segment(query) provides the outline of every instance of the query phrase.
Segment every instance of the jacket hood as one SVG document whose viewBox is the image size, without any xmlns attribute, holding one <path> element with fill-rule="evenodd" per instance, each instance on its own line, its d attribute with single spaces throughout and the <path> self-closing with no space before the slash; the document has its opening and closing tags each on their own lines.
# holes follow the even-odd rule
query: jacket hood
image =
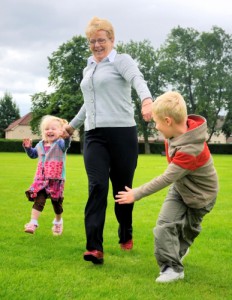
<svg viewBox="0 0 232 300">
<path fill-rule="evenodd" d="M 188 130 L 187 132 L 178 137 L 169 140 L 169 141 L 172 145 L 176 147 L 176 146 L 181 145 L 181 146 L 191 144 L 198 144 L 203 142 L 207 140 L 207 122 L 205 118 L 201 116 L 197 115 L 189 115 L 187 120 Z"/>
</svg>

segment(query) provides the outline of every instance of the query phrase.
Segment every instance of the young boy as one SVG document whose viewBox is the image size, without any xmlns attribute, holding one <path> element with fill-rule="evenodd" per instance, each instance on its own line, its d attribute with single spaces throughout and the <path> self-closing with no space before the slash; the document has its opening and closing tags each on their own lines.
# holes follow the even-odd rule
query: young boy
<svg viewBox="0 0 232 300">
<path fill-rule="evenodd" d="M 160 274 L 155 282 L 169 282 L 185 278 L 184 277 L 183 257 L 187 254 L 191 245 L 200 232 L 202 219 L 214 206 L 218 190 L 218 180 L 216 171 L 214 167 L 212 158 L 206 143 L 207 129 L 207 125 L 206 121 L 202 116 L 192 115 L 187 116 L 187 111 L 186 104 L 183 98 L 179 93 L 170 91 L 165 93 L 157 98 L 152 105 L 152 115 L 157 128 L 165 137 L 165 146 L 167 159 L 169 164 L 164 173 L 145 184 L 137 188 L 132 189 L 125 187 L 126 191 L 122 191 L 118 193 L 116 202 L 123 204 L 133 203 L 133 202 L 158 191 L 171 184 L 169 191 L 163 204 L 154 230 L 155 242 L 155 254 L 157 262 L 160 268 Z"/>
</svg>

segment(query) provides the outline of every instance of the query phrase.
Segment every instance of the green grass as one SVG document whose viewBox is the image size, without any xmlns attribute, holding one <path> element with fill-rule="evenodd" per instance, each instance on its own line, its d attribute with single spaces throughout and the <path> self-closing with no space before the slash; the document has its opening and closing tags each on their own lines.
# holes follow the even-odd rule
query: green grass
<svg viewBox="0 0 232 300">
<path fill-rule="evenodd" d="M 206 216 L 202 224 L 203 230 L 192 246 L 189 256 L 185 259 L 185 279 L 179 282 L 167 284 L 155 284 L 155 279 L 159 272 L 153 253 L 154 244 L 153 231 L 159 211 L 167 190 L 163 190 L 136 203 L 134 210 L 134 249 L 130 252 L 124 252 L 119 249 L 117 233 L 117 224 L 113 209 L 113 199 L 110 190 L 109 195 L 106 222 L 104 232 L 104 240 L 105 262 L 103 266 L 96 266 L 89 262 L 85 262 L 82 257 L 85 246 L 84 211 L 87 195 L 87 180 L 81 155 L 67 155 L 67 176 L 64 205 L 64 234 L 59 237 L 53 237 L 51 232 L 53 213 L 50 201 L 47 202 L 45 209 L 39 220 L 40 225 L 35 235 L 26 234 L 23 230 L 24 224 L 29 221 L 31 209 L 31 203 L 27 201 L 24 192 L 29 186 L 35 173 L 37 160 L 31 160 L 23 153 L 0 153 L 0 189 L 1 193 L 0 224 L 0 299 L 21 300 L 85 299 L 90 300 L 96 299 L 135 300 L 139 299 L 178 300 L 187 299 L 201 300 L 232 299 L 232 224 L 231 220 L 232 194 L 232 155 L 213 155 L 220 182 L 220 190 L 216 205 L 212 212 Z M 137 186 L 160 174 L 166 168 L 166 158 L 158 155 L 140 155 L 133 186 Z"/>
</svg>

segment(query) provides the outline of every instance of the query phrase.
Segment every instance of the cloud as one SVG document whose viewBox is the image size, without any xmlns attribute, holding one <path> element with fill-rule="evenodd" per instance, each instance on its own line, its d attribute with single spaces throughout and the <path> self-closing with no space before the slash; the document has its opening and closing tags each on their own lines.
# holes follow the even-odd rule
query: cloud
<svg viewBox="0 0 232 300">
<path fill-rule="evenodd" d="M 131 40 L 140 41 L 148 38 L 156 49 L 165 41 L 172 28 L 179 26 L 184 27 L 190 27 L 200 31 L 209 31 L 215 25 L 224 29 L 227 33 L 231 34 L 232 2 L 225 0 L 218 1 L 214 0 L 131 0 L 124 1 L 120 0 L 116 1 L 100 0 L 96 1 L 88 0 L 81 1 L 71 0 L 62 1 L 52 0 L 1 0 L 0 21 L 0 98 L 6 91 L 12 94 L 14 100 L 20 108 L 21 116 L 30 110 L 32 94 L 47 90 L 48 66 L 48 61 L 47 57 L 52 55 L 52 52 L 57 50 L 60 45 L 72 39 L 74 35 L 85 35 L 85 28 L 88 22 L 93 16 L 97 16 L 109 19 L 115 27 L 116 37 L 116 42 L 121 41 L 127 42 Z"/>
</svg>

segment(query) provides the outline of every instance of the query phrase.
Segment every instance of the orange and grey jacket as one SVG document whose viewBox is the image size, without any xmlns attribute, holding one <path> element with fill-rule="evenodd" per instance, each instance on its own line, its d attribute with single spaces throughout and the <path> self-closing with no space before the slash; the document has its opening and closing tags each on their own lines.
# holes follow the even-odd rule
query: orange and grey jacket
<svg viewBox="0 0 232 300">
<path fill-rule="evenodd" d="M 188 130 L 187 132 L 175 138 L 169 139 L 165 141 L 166 154 L 168 162 L 168 166 L 164 173 L 145 184 L 137 188 L 133 188 L 133 192 L 136 200 L 137 200 L 156 192 L 171 184 L 174 184 L 176 190 L 178 191 L 186 205 L 193 208 L 200 208 L 204 207 L 216 198 L 218 191 L 218 179 L 211 155 L 206 142 L 207 134 L 207 124 L 205 118 L 195 115 L 189 115 L 187 120 Z"/>
</svg>

